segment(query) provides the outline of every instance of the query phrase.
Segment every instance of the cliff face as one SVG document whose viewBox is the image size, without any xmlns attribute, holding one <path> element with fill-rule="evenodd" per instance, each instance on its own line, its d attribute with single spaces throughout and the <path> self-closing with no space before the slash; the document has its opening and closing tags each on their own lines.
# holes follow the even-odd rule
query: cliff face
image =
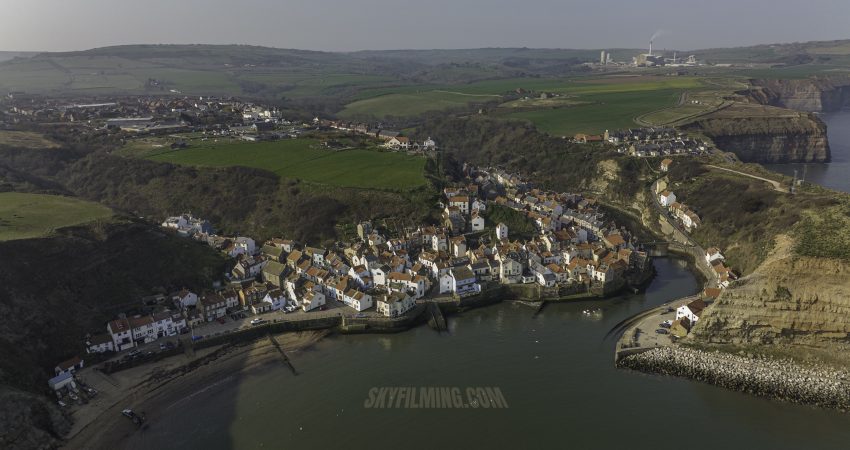
<svg viewBox="0 0 850 450">
<path fill-rule="evenodd" d="M 733 152 L 744 162 L 774 163 L 799 162 L 829 162 L 830 152 L 826 132 L 826 126 L 815 114 L 749 115 L 745 113 L 735 116 L 708 116 L 689 125 L 685 128 L 701 132 L 710 137 L 720 149 Z"/>
<path fill-rule="evenodd" d="M 800 349 L 802 356 L 819 351 L 846 362 L 850 361 L 850 272 L 850 263 L 834 259 L 793 256 L 791 239 L 783 235 L 777 238 L 776 250 L 754 273 L 742 281 L 742 285 L 725 290 L 717 301 L 707 309 L 692 331 L 689 341 L 705 344 L 763 345 L 788 344 L 788 348 Z"/>
<path fill-rule="evenodd" d="M 763 104 L 788 108 L 796 110 L 812 112 L 827 112 L 836 111 L 846 107 L 850 107 L 850 78 L 823 78 L 784 80 L 751 80 L 751 84 L 756 88 L 746 93 L 751 99 Z"/>
</svg>

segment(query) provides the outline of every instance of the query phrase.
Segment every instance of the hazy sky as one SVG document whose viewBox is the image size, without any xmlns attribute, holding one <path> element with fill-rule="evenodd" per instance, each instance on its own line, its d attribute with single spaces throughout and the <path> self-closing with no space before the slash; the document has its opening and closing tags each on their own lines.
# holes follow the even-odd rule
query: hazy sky
<svg viewBox="0 0 850 450">
<path fill-rule="evenodd" d="M 287 48 L 339 51 L 369 49 L 512 47 L 583 48 L 643 47 L 656 29 L 666 32 L 654 42 L 657 48 L 691 49 L 785 42 L 850 38 L 850 0 L 634 0 L 174 0 L 0 0 L 0 50 L 76 50 L 111 45 L 141 43 L 180 43 L 251 44 Z"/>
</svg>

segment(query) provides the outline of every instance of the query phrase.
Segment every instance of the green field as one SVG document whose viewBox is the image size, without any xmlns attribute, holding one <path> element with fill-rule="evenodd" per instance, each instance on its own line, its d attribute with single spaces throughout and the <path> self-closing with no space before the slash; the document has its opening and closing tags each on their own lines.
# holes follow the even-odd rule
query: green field
<svg viewBox="0 0 850 450">
<path fill-rule="evenodd" d="M 220 167 L 237 165 L 268 170 L 286 178 L 297 179 L 326 185 L 378 189 L 403 190 L 415 188 L 425 184 L 424 172 L 425 158 L 398 153 L 364 149 L 330 150 L 319 148 L 318 141 L 310 139 L 297 139 L 256 143 L 237 141 L 228 141 L 217 143 L 209 141 L 194 141 L 188 149 L 174 150 L 158 150 L 148 153 L 145 157 L 152 160 L 187 165 Z M 138 148 L 130 150 L 138 153 Z"/>
<path fill-rule="evenodd" d="M 443 110 L 464 107 L 473 102 L 485 102 L 491 100 L 498 100 L 501 96 L 493 94 L 471 94 L 457 91 L 435 90 L 416 90 L 409 92 L 387 94 L 356 101 L 347 105 L 339 115 L 343 117 L 350 117 L 360 115 L 365 115 L 377 117 L 398 116 L 415 116 L 426 112 Z M 411 89 L 407 88 L 403 89 L 407 91 Z"/>
<path fill-rule="evenodd" d="M 591 102 L 585 105 L 510 113 L 505 117 L 527 120 L 535 124 L 538 128 L 551 134 L 569 136 L 579 133 L 600 133 L 607 129 L 612 131 L 637 126 L 633 118 L 649 112 L 674 105 L 679 97 L 679 92 L 670 90 L 661 90 L 657 91 L 643 91 L 590 95 L 581 97 Z"/>
<path fill-rule="evenodd" d="M 7 146 L 29 148 L 38 149 L 53 148 L 58 147 L 58 144 L 46 138 L 42 135 L 34 132 L 14 131 L 8 131 L 4 130 L 0 132 L 0 146 Z"/>
<path fill-rule="evenodd" d="M 542 130 L 555 135 L 570 135 L 581 132 L 593 133 L 635 126 L 634 119 L 639 116 L 675 105 L 681 92 L 706 88 L 698 77 L 640 76 L 627 75 L 565 78 L 519 78 L 482 81 L 463 85 L 435 87 L 420 90 L 410 87 L 391 88 L 361 91 L 359 99 L 347 105 L 341 115 L 347 117 L 371 115 L 376 117 L 397 116 L 414 116 L 424 112 L 445 110 L 467 106 L 471 103 L 498 99 L 521 88 L 535 97 L 544 92 L 563 95 L 544 100 L 535 99 L 504 102 L 496 113 L 503 117 L 529 120 Z"/>
<path fill-rule="evenodd" d="M 99 204 L 68 197 L 52 195 L 6 192 L 0 194 L 0 241 L 39 237 L 47 235 L 55 229 L 80 224 L 111 217 L 113 213 L 110 209 Z"/>
</svg>

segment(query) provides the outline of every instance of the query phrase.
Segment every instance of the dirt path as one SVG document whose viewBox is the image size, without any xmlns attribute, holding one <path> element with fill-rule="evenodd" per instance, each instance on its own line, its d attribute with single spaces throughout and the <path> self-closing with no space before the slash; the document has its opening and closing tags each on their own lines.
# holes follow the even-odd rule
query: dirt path
<svg viewBox="0 0 850 450">
<path fill-rule="evenodd" d="M 775 191 L 784 193 L 788 193 L 789 189 L 785 187 L 780 183 L 776 181 L 735 170 L 713 165 L 707 165 L 707 167 L 734 173 L 740 175 L 751 178 L 766 182 L 772 185 Z"/>
<path fill-rule="evenodd" d="M 479 97 L 492 97 L 499 98 L 502 96 L 495 94 L 474 94 L 458 92 L 454 91 L 438 90 L 433 90 L 432 92 L 446 93 L 451 94 L 464 96 Z"/>
</svg>

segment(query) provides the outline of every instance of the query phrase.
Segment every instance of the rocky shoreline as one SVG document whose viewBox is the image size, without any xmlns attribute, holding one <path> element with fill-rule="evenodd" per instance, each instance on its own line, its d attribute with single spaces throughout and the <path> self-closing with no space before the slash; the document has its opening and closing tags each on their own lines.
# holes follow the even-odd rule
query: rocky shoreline
<svg viewBox="0 0 850 450">
<path fill-rule="evenodd" d="M 850 410 L 850 372 L 822 365 L 802 365 L 787 359 L 775 359 L 763 357 L 749 357 L 716 351 L 712 352 L 680 347 L 659 347 L 639 353 L 621 357 L 617 362 L 617 366 L 649 373 L 684 377 L 721 387 L 773 399 L 846 411 Z"/>
</svg>

